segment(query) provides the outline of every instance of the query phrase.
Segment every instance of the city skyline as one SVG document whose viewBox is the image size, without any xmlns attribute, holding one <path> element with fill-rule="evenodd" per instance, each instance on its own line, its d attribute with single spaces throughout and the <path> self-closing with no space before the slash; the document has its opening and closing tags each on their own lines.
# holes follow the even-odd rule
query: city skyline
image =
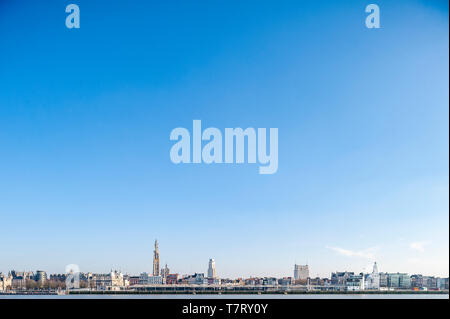
<svg viewBox="0 0 450 319">
<path fill-rule="evenodd" d="M 98 293 L 113 293 L 118 292 L 131 294 L 160 293 L 186 293 L 207 292 L 215 294 L 235 292 L 258 293 L 325 293 L 331 291 L 341 293 L 355 292 L 374 293 L 396 293 L 415 292 L 448 293 L 449 279 L 420 274 L 394 273 L 379 272 L 377 263 L 375 261 L 371 272 L 359 273 L 344 271 L 338 271 L 331 273 L 329 277 L 316 278 L 310 277 L 307 265 L 294 265 L 294 276 L 279 278 L 274 277 L 226 278 L 216 278 L 214 260 L 209 259 L 208 276 L 203 273 L 188 274 L 182 275 L 175 273 L 170 273 L 167 266 L 163 269 L 164 274 L 151 276 L 146 272 L 138 274 L 125 274 L 116 270 L 112 270 L 108 273 L 74 272 L 70 271 L 63 274 L 48 274 L 41 269 L 35 272 L 23 272 L 12 270 L 6 274 L 0 273 L 0 294 L 34 294 L 64 295 L 75 293 L 90 294 L 91 292 Z"/>
<path fill-rule="evenodd" d="M 404 288 L 416 287 L 411 285 L 410 280 L 413 278 L 435 278 L 442 280 L 441 284 L 448 283 L 448 277 L 431 276 L 426 274 L 409 274 L 401 271 L 393 272 L 379 272 L 377 262 L 374 262 L 371 270 L 359 272 L 344 270 L 331 272 L 329 276 L 318 277 L 310 276 L 309 271 L 309 265 L 301 265 L 295 264 L 292 276 L 275 277 L 271 276 L 257 276 L 229 278 L 217 276 L 214 258 L 209 258 L 207 274 L 200 272 L 196 272 L 192 274 L 170 273 L 167 263 L 161 272 L 150 276 L 145 272 L 138 274 L 140 275 L 124 273 L 115 269 L 111 269 L 110 273 L 80 272 L 77 267 L 77 271 L 81 276 L 91 275 L 104 277 L 109 275 L 115 278 L 125 278 L 129 281 L 133 278 L 139 278 L 139 281 L 145 281 L 145 285 L 177 284 L 175 282 L 166 282 L 166 279 L 174 276 L 181 281 L 187 278 L 196 278 L 196 276 L 213 281 L 207 282 L 202 279 L 199 283 L 196 279 L 194 284 L 207 284 L 220 285 L 222 280 L 245 280 L 255 278 L 266 278 L 289 279 L 292 281 L 281 284 L 304 284 L 309 285 L 316 279 L 321 279 L 335 281 L 339 278 L 346 280 L 350 277 L 354 279 L 359 276 L 358 286 L 362 289 L 380 289 L 380 275 L 386 281 L 388 277 L 402 276 L 409 281 Z M 20 271 L 12 269 L 6 273 L 0 272 L 0 278 L 4 284 L 6 278 L 11 277 L 20 277 L 37 281 L 43 283 L 48 280 L 56 280 L 61 281 L 62 276 L 73 275 L 73 266 L 78 267 L 78 265 L 70 265 L 71 269 L 70 273 L 48 273 L 44 270 L 28 271 Z M 158 256 L 154 256 L 154 261 L 153 265 L 155 265 L 155 260 Z M 139 283 L 132 282 L 131 286 Z M 155 241 L 155 248 L 157 248 L 157 241 Z M 386 287 L 387 281 L 382 284 Z M 350 283 L 350 288 L 355 287 Z"/>
<path fill-rule="evenodd" d="M 311 276 L 324 276 L 335 270 L 362 271 L 379 262 L 380 271 L 418 273 L 448 277 L 449 265 L 449 13 L 448 2 L 415 0 L 379 1 L 381 28 L 367 29 L 365 1 L 231 1 L 138 1 L 76 0 L 81 15 L 80 28 L 66 28 L 66 4 L 59 1 L 25 1 L 0 0 L 0 225 L 0 271 L 39 269 L 62 273 L 66 265 L 77 264 L 82 272 L 120 269 L 129 273 L 153 272 L 153 238 L 160 240 L 158 269 L 167 263 L 171 271 L 186 273 L 205 272 L 209 258 L 214 258 L 220 277 L 292 275 L 292 264 L 309 265 Z M 259 174 L 256 164 L 174 164 L 170 157 L 172 129 L 193 127 L 193 120 L 200 120 L 203 128 L 278 128 L 277 171 L 273 174 Z"/>
<path fill-rule="evenodd" d="M 233 277 L 229 276 L 221 277 L 217 275 L 215 260 L 214 258 L 209 258 L 208 266 L 206 267 L 206 271 L 182 272 L 174 271 L 170 273 L 175 273 L 181 275 L 185 275 L 201 273 L 206 274 L 206 278 L 226 278 L 235 279 L 240 278 L 263 277 L 271 276 L 270 274 L 242 276 Z M 321 275 L 318 273 L 314 276 L 314 272 L 310 272 L 309 262 L 304 265 L 295 263 L 291 275 L 288 274 L 276 277 L 277 278 L 291 277 L 296 280 L 310 278 L 328 278 L 327 275 Z M 159 243 L 155 238 L 152 263 L 152 276 L 160 276 L 165 278 L 169 274 L 168 264 L 166 261 L 164 269 L 160 269 Z M 373 269 L 373 272 L 378 272 L 377 260 L 373 262 L 372 266 L 365 267 L 361 270 L 349 269 L 334 270 L 328 272 L 330 273 L 342 271 L 344 272 L 365 273 L 369 273 L 368 269 Z M 7 271 L 0 271 L 0 273 L 8 273 L 13 270 L 16 271 L 21 271 L 28 272 L 34 270 L 26 269 L 17 269 L 11 268 Z M 442 277 L 444 278 L 449 276 L 423 273 L 425 276 Z M 125 274 L 132 275 L 120 268 L 111 268 L 110 270 L 119 271 Z M 380 273 L 406 273 L 408 272 L 396 271 L 380 271 Z M 87 270 L 79 272 L 88 273 L 104 273 L 104 271 L 85 271 Z M 409 275 L 423 274 L 418 272 L 416 273 L 410 273 Z M 141 271 L 137 273 L 146 273 L 146 271 Z M 54 274 L 59 274 L 59 272 L 51 272 Z M 35 268 L 38 269 L 42 269 L 46 267 Z M 79 265 L 75 265 L 79 268 Z M 37 270 L 38 273 L 41 270 Z"/>
</svg>

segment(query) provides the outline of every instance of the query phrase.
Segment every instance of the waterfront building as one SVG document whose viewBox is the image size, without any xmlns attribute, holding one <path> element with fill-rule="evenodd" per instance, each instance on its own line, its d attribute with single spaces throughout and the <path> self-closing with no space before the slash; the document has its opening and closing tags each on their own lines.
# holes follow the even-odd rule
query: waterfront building
<svg viewBox="0 0 450 319">
<path fill-rule="evenodd" d="M 152 276 L 151 275 L 145 272 L 144 272 L 139 275 L 139 285 L 144 285 L 148 284 L 148 277 Z"/>
<path fill-rule="evenodd" d="M 25 289 L 27 285 L 27 281 L 35 281 L 32 279 L 25 279 L 21 277 L 17 277 L 12 279 L 12 287 L 15 289 Z"/>
<path fill-rule="evenodd" d="M 12 283 L 13 277 L 10 272 L 8 275 L 7 275 L 0 273 L 0 291 L 5 291 L 12 288 Z"/>
<path fill-rule="evenodd" d="M 412 288 L 416 288 L 420 289 L 425 287 L 424 284 L 424 277 L 420 274 L 415 274 L 411 276 L 411 286 Z"/>
<path fill-rule="evenodd" d="M 216 279 L 216 273 L 215 260 L 213 259 L 209 259 L 208 274 L 208 278 L 214 279 L 215 277 Z"/>
<path fill-rule="evenodd" d="M 139 276 L 130 276 L 128 280 L 129 280 L 129 285 L 132 286 L 137 285 L 141 282 L 139 282 L 140 278 Z"/>
<path fill-rule="evenodd" d="M 179 277 L 179 275 L 177 274 L 168 274 L 166 277 L 166 284 L 177 284 Z"/>
<path fill-rule="evenodd" d="M 170 271 L 166 263 L 165 266 L 161 271 L 161 276 L 163 279 L 164 282 L 166 278 L 169 275 Z"/>
<path fill-rule="evenodd" d="M 92 274 L 89 279 L 90 281 L 97 290 L 105 290 L 112 291 L 119 290 L 123 287 L 125 287 L 125 283 L 123 274 L 121 272 L 115 271 L 111 271 L 110 273 L 106 274 Z"/>
<path fill-rule="evenodd" d="M 436 289 L 441 290 L 447 289 L 445 287 L 446 279 L 444 278 L 437 277 L 436 280 Z"/>
<path fill-rule="evenodd" d="M 31 271 L 19 271 L 11 270 L 11 275 L 15 278 L 25 279 L 34 280 L 35 276 L 33 272 Z"/>
<path fill-rule="evenodd" d="M 401 274 L 399 278 L 399 287 L 402 289 L 411 289 L 411 282 L 410 277 L 409 275 L 405 273 L 406 274 Z"/>
<path fill-rule="evenodd" d="M 424 276 L 420 274 L 415 274 L 411 276 L 411 287 L 414 288 L 420 289 L 435 290 L 441 290 L 448 289 L 448 278 L 444 278 L 429 276 Z M 447 281 L 447 286 L 446 284 Z"/>
<path fill-rule="evenodd" d="M 205 277 L 203 273 L 195 273 L 194 275 L 190 275 L 184 278 L 183 279 L 184 282 L 188 284 L 200 284 L 200 285 L 204 284 L 208 284 L 208 280 Z"/>
<path fill-rule="evenodd" d="M 374 264 L 372 273 L 367 275 L 365 279 L 365 289 L 369 289 L 378 290 L 380 289 L 380 274 L 379 274 L 376 262 Z"/>
<path fill-rule="evenodd" d="M 388 276 L 388 286 L 389 288 L 400 289 L 410 289 L 411 287 L 411 279 L 409 275 L 405 273 L 389 273 Z"/>
<path fill-rule="evenodd" d="M 151 285 L 159 285 L 163 284 L 163 277 L 161 276 L 150 276 L 148 279 L 148 284 Z"/>
<path fill-rule="evenodd" d="M 139 277 L 139 284 L 142 285 L 158 285 L 163 284 L 163 277 L 161 276 L 153 276 L 149 274 L 144 272 L 145 273 L 141 273 Z"/>
<path fill-rule="evenodd" d="M 50 274 L 49 279 L 50 281 L 57 282 L 65 282 L 66 280 L 66 274 Z"/>
<path fill-rule="evenodd" d="M 37 270 L 36 273 L 35 277 L 35 281 L 42 283 L 46 282 L 47 280 L 47 276 L 46 272 L 41 270 Z"/>
<path fill-rule="evenodd" d="M 386 273 L 379 273 L 379 283 L 380 289 L 383 288 L 388 288 L 388 274 Z"/>
<path fill-rule="evenodd" d="M 262 284 L 265 285 L 277 285 L 278 283 L 278 282 L 277 278 L 271 277 L 266 277 L 264 278 L 263 279 Z"/>
<path fill-rule="evenodd" d="M 128 287 L 130 286 L 130 276 L 127 275 L 123 277 L 123 287 L 127 288 Z"/>
<path fill-rule="evenodd" d="M 245 285 L 258 285 L 263 283 L 259 283 L 259 279 L 257 278 L 247 278 L 249 279 L 245 279 L 244 282 Z"/>
<path fill-rule="evenodd" d="M 221 279 L 217 278 L 208 278 L 206 279 L 208 284 L 211 285 L 220 285 L 221 283 Z"/>
<path fill-rule="evenodd" d="M 18 272 L 14 270 L 13 269 L 10 273 L 14 279 L 35 280 L 35 274 L 31 271 L 26 271 Z"/>
<path fill-rule="evenodd" d="M 299 265 L 295 264 L 294 267 L 294 279 L 297 280 L 306 280 L 308 277 L 309 279 L 309 269 L 308 265 Z"/>
<path fill-rule="evenodd" d="M 448 278 L 443 278 L 443 287 L 441 289 L 449 290 L 449 278 L 447 277 Z"/>
<path fill-rule="evenodd" d="M 364 274 L 362 273 L 359 275 L 351 275 L 346 279 L 345 283 L 345 287 L 347 291 L 360 291 L 365 290 L 365 285 Z"/>
<path fill-rule="evenodd" d="M 28 272 L 24 271 L 20 272 L 13 270 L 11 270 L 10 274 L 12 277 L 12 282 L 11 284 L 13 289 L 25 289 L 27 285 L 27 282 L 32 281 L 34 282 L 35 278 L 35 274 L 31 271 Z"/>
<path fill-rule="evenodd" d="M 160 262 L 159 253 L 158 242 L 159 241 L 155 240 L 154 248 L 153 265 L 153 276 L 159 276 L 160 274 Z"/>
<path fill-rule="evenodd" d="M 441 281 L 441 278 L 436 277 L 432 276 L 424 276 L 423 279 L 423 286 L 430 290 L 437 290 L 440 288 L 441 284 L 441 282 L 443 282 L 445 287 L 445 281 Z"/>
<path fill-rule="evenodd" d="M 109 276 L 107 275 L 109 274 L 92 274 L 92 276 L 90 279 L 93 286 L 97 290 L 107 290 L 107 286 L 111 286 L 111 281 Z"/>
<path fill-rule="evenodd" d="M 307 282 L 308 285 L 315 286 L 324 286 L 328 280 L 327 278 L 323 278 L 317 277 L 315 278 L 309 278 Z"/>
<path fill-rule="evenodd" d="M 344 271 L 346 272 L 340 272 L 332 273 L 331 276 L 331 283 L 332 285 L 345 286 L 347 280 L 350 276 L 354 276 L 355 275 L 354 272 L 350 272 Z"/>
<path fill-rule="evenodd" d="M 286 277 L 282 278 L 278 280 L 278 284 L 284 286 L 288 286 L 292 284 L 293 282 L 293 278 L 291 277 Z"/>
</svg>

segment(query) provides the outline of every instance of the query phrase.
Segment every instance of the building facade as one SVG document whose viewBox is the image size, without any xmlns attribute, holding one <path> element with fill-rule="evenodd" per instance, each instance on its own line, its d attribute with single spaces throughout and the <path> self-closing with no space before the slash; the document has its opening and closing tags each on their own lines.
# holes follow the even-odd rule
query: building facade
<svg viewBox="0 0 450 319">
<path fill-rule="evenodd" d="M 340 272 L 332 273 L 331 276 L 330 280 L 332 285 L 339 286 L 345 286 L 346 284 L 347 279 L 355 275 L 354 272 L 350 272 L 344 271 L 346 272 Z"/>
<path fill-rule="evenodd" d="M 216 273 L 215 261 L 214 259 L 210 259 L 209 261 L 208 272 L 208 278 L 214 279 L 217 276 Z"/>
<path fill-rule="evenodd" d="M 141 273 L 139 277 L 139 284 L 142 285 L 158 285 L 163 284 L 163 277 L 161 276 L 153 276 L 149 274 L 144 272 L 145 273 Z"/>
<path fill-rule="evenodd" d="M 405 273 L 389 273 L 387 276 L 388 282 L 388 286 L 389 288 L 398 289 L 410 289 L 411 287 L 411 279 L 409 275 Z"/>
<path fill-rule="evenodd" d="M 168 274 L 166 278 L 166 284 L 170 284 L 171 285 L 173 284 L 177 284 L 179 279 L 179 275 L 177 274 Z"/>
<path fill-rule="evenodd" d="M 297 280 L 306 280 L 308 277 L 309 279 L 309 269 L 308 265 L 299 265 L 295 264 L 294 267 L 294 279 Z"/>
<path fill-rule="evenodd" d="M 7 290 L 12 288 L 12 283 L 13 277 L 11 274 L 5 275 L 1 273 L 0 274 L 0 291 L 7 291 Z"/>
<path fill-rule="evenodd" d="M 112 271 L 107 274 L 95 274 L 89 275 L 89 280 L 93 287 L 94 287 L 98 290 L 103 290 L 114 291 L 119 290 L 123 287 L 125 287 L 125 282 L 124 277 L 122 273 L 117 271 Z"/>
<path fill-rule="evenodd" d="M 36 273 L 35 277 L 35 281 L 43 283 L 47 281 L 47 276 L 46 272 L 41 270 L 37 270 Z"/>
<path fill-rule="evenodd" d="M 365 289 L 378 290 L 380 289 L 380 276 L 376 262 L 374 264 L 372 273 L 367 275 L 365 279 Z"/>
<path fill-rule="evenodd" d="M 160 274 L 163 279 L 164 282 L 166 278 L 169 275 L 170 271 L 170 269 L 169 269 L 167 264 L 164 265 L 166 266 L 162 269 L 161 270 L 161 274 Z"/>
<path fill-rule="evenodd" d="M 345 282 L 345 287 L 347 291 L 360 291 L 365 290 L 365 283 L 364 274 L 362 273 L 359 275 L 352 275 L 347 278 Z"/>
<path fill-rule="evenodd" d="M 139 276 L 130 276 L 128 280 L 129 280 L 129 285 L 132 286 L 137 285 L 141 282 L 139 282 L 140 278 Z"/>
</svg>

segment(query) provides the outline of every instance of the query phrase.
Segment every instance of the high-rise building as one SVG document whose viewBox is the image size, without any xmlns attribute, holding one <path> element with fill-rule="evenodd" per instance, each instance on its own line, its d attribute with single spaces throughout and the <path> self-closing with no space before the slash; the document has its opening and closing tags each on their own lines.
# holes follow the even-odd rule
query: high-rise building
<svg viewBox="0 0 450 319">
<path fill-rule="evenodd" d="M 160 262 L 159 253 L 158 242 L 159 241 L 155 240 L 154 248 L 153 265 L 153 276 L 159 276 L 160 274 Z"/>
<path fill-rule="evenodd" d="M 294 267 L 294 279 L 297 280 L 306 280 L 308 277 L 309 279 L 309 269 L 308 265 L 299 265 L 295 264 Z"/>
<path fill-rule="evenodd" d="M 216 278 L 216 272 L 215 263 L 214 259 L 210 259 L 209 261 L 208 274 L 208 278 Z"/>
<path fill-rule="evenodd" d="M 43 282 L 47 281 L 47 276 L 46 272 L 41 270 L 38 270 L 36 271 L 35 280 L 39 282 Z"/>
</svg>

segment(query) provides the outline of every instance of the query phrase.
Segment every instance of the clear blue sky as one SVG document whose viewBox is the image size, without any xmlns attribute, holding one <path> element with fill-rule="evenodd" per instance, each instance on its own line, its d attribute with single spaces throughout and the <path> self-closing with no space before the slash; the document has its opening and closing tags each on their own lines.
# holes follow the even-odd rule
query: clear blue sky
<svg viewBox="0 0 450 319">
<path fill-rule="evenodd" d="M 167 262 L 171 271 L 181 273 L 206 272 L 209 257 L 215 258 L 219 277 L 256 275 L 293 276 L 293 263 L 309 263 L 312 275 L 328 276 L 335 270 L 361 271 L 377 260 L 380 271 L 419 273 L 448 276 L 449 260 L 449 10 L 447 1 L 90 1 L 22 1 L 0 0 L 0 271 L 45 269 L 49 272 L 64 272 L 66 264 L 76 263 L 82 271 L 108 272 L 112 267 L 130 273 L 151 272 L 153 241 L 158 237 L 162 263 Z M 275 175 L 259 175 L 255 165 L 174 165 L 170 160 L 170 130 L 179 126 L 191 128 L 193 119 L 201 119 L 204 127 L 279 127 L 279 169 Z M 381 8 L 381 30 L 365 28 L 365 5 L 376 2 Z M 81 29 L 65 28 L 65 5 L 77 3 L 81 11 Z"/>
</svg>

